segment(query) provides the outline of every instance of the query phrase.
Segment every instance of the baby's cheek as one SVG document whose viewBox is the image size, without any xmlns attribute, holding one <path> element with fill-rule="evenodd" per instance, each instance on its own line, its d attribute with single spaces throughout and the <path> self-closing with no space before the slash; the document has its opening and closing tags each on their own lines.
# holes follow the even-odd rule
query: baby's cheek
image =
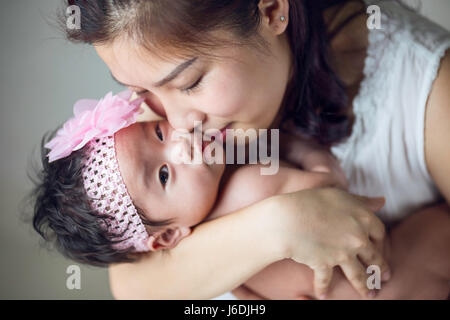
<svg viewBox="0 0 450 320">
<path fill-rule="evenodd" d="M 193 189 L 191 193 L 190 200 L 190 207 L 192 208 L 193 216 L 200 221 L 204 219 L 209 213 L 213 207 L 217 196 L 217 190 L 209 183 L 205 183 L 202 185 L 198 185 L 197 188 Z"/>
</svg>

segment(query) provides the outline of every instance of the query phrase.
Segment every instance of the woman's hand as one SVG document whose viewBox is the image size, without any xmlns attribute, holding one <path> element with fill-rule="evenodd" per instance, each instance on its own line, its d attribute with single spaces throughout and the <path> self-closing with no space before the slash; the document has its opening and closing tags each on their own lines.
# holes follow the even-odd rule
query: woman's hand
<svg viewBox="0 0 450 320">
<path fill-rule="evenodd" d="M 271 197 L 227 215 L 208 221 L 196 226 L 192 234 L 168 252 L 154 252 L 142 255 L 141 259 L 132 263 L 121 263 L 110 266 L 110 284 L 114 297 L 118 299 L 210 299 L 238 287 L 251 277 L 272 263 L 288 258 L 308 265 L 315 270 L 316 289 L 319 295 L 325 292 L 331 278 L 333 266 L 340 265 L 356 287 L 361 288 L 360 292 L 366 293 L 365 282 L 365 269 L 356 256 L 361 257 L 366 264 L 379 264 L 383 271 L 387 270 L 380 252 L 374 249 L 384 238 L 384 227 L 370 210 L 377 211 L 383 204 L 363 197 L 353 196 L 340 189 L 327 188 L 303 190 Z M 374 241 L 374 246 L 368 240 L 369 234 Z"/>
<path fill-rule="evenodd" d="M 340 266 L 348 279 L 356 290 L 364 297 L 370 297 L 366 283 L 367 279 L 366 266 L 373 265 L 379 265 L 383 280 L 388 280 L 389 274 L 389 268 L 383 256 L 385 229 L 384 224 L 372 213 L 384 207 L 384 198 L 370 198 L 350 194 L 340 189 L 334 188 L 322 188 L 305 190 L 273 197 L 275 210 L 279 213 L 277 222 L 280 232 L 286 244 L 288 258 L 307 265 L 314 270 L 314 286 L 317 297 L 324 298 L 331 280 L 334 266 Z"/>
</svg>

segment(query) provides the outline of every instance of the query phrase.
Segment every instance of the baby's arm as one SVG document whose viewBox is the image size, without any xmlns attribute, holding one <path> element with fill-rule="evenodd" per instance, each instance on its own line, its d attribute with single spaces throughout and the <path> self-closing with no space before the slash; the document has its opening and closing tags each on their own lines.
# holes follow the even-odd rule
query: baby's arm
<svg viewBox="0 0 450 320">
<path fill-rule="evenodd" d="M 223 186 L 217 201 L 216 205 L 207 220 L 216 218 L 277 194 L 289 193 L 304 189 L 324 187 L 328 186 L 333 187 L 342 187 L 340 182 L 335 175 L 324 172 L 313 172 L 298 169 L 281 160 L 278 172 L 273 175 L 261 175 L 261 168 L 265 167 L 262 165 L 247 165 L 239 167 L 230 177 Z"/>
</svg>

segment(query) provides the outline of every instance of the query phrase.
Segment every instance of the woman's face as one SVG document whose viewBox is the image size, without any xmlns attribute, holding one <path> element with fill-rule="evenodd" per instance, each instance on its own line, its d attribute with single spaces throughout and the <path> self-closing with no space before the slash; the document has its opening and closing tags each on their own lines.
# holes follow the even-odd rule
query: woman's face
<svg viewBox="0 0 450 320">
<path fill-rule="evenodd" d="M 145 98 L 149 107 L 159 115 L 166 118 L 174 128 L 193 130 L 196 121 L 202 121 L 202 130 L 215 129 L 253 129 L 269 128 L 277 115 L 290 77 L 291 61 L 291 52 L 286 33 L 277 34 L 271 29 L 262 27 L 261 34 L 268 43 L 270 52 L 266 55 L 251 46 L 243 46 L 217 49 L 212 53 L 221 57 L 214 59 L 202 56 L 193 56 L 189 58 L 172 61 L 164 60 L 138 46 L 131 40 L 119 38 L 108 44 L 95 46 L 99 55 L 108 66 L 114 79 L 138 93 Z"/>
</svg>

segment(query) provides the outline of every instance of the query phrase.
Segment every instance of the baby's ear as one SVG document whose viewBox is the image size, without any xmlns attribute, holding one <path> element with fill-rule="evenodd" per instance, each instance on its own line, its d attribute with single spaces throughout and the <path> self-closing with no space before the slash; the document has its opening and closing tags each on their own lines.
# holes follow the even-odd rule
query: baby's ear
<svg viewBox="0 0 450 320">
<path fill-rule="evenodd" d="M 151 251 L 156 251 L 160 249 L 169 249 L 175 247 L 178 243 L 180 241 L 191 233 L 191 228 L 187 227 L 172 227 L 174 228 L 169 228 L 151 235 L 148 241 L 148 246 Z"/>
</svg>

